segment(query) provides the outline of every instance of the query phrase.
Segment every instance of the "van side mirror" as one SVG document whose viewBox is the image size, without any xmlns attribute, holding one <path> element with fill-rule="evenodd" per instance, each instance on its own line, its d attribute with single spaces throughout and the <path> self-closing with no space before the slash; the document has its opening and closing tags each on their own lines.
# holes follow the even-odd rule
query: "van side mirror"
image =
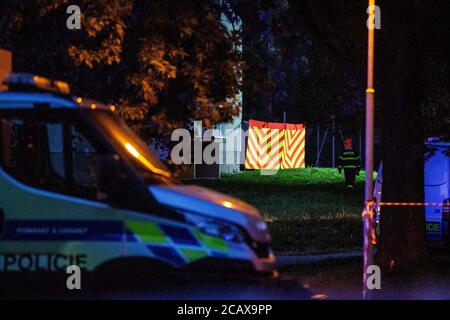
<svg viewBox="0 0 450 320">
<path fill-rule="evenodd" d="M 97 178 L 98 183 L 97 194 L 97 199 L 100 201 L 107 202 L 114 206 L 119 206 L 124 193 L 123 189 L 126 184 L 127 177 L 128 177 L 122 162 L 118 155 L 111 155 L 109 156 L 100 156 L 97 160 L 98 165 Z"/>
</svg>

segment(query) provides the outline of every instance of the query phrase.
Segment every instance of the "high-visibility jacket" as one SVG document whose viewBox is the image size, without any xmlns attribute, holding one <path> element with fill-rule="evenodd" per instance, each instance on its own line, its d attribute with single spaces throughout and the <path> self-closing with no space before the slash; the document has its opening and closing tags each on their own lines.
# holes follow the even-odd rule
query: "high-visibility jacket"
<svg viewBox="0 0 450 320">
<path fill-rule="evenodd" d="M 361 168 L 361 161 L 359 155 L 352 149 L 345 149 L 340 157 L 339 156 L 338 163 L 338 168 L 339 170 L 346 169 L 354 169 L 358 172 Z"/>
</svg>

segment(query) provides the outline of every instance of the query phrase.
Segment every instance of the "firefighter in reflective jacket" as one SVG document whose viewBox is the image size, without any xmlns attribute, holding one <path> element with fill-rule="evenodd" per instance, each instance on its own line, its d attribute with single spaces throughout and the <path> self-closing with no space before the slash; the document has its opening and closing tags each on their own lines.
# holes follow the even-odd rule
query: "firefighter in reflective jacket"
<svg viewBox="0 0 450 320">
<path fill-rule="evenodd" d="M 353 143 L 351 138 L 346 138 L 344 141 L 344 150 L 342 154 L 338 160 L 338 170 L 340 174 L 344 170 L 345 179 L 346 187 L 350 190 L 354 188 L 355 181 L 356 175 L 358 175 L 361 168 L 361 163 L 359 155 L 354 151 L 353 147 Z"/>
</svg>

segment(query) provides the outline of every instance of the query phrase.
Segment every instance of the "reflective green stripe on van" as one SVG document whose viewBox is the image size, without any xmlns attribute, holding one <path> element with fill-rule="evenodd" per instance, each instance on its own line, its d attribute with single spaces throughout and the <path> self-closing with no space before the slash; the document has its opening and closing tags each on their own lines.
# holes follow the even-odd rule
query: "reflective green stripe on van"
<svg viewBox="0 0 450 320">
<path fill-rule="evenodd" d="M 149 222 L 127 221 L 126 223 L 131 232 L 138 236 L 142 241 L 150 243 L 168 243 L 168 240 L 163 232 L 158 225 Z"/>
<path fill-rule="evenodd" d="M 170 243 L 168 237 L 162 229 L 156 224 L 150 222 L 128 221 L 126 223 L 129 230 L 137 236 L 138 236 L 141 241 L 148 243 L 165 244 Z M 229 248 L 225 240 L 215 237 L 207 235 L 195 229 L 191 229 L 191 233 L 194 238 L 201 244 L 208 249 L 223 252 L 228 252 Z"/>
<path fill-rule="evenodd" d="M 195 237 L 206 247 L 209 249 L 215 250 L 223 252 L 228 252 L 229 248 L 227 244 L 223 239 L 207 235 L 197 230 L 193 231 Z"/>
<path fill-rule="evenodd" d="M 208 254 L 205 250 L 201 250 L 186 248 L 181 248 L 180 250 L 188 263 L 201 259 L 208 256 Z"/>
</svg>

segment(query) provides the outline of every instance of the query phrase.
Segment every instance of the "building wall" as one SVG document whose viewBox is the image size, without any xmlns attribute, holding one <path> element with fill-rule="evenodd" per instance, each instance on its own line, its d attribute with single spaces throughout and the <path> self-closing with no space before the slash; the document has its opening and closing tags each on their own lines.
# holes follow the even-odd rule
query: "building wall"
<svg viewBox="0 0 450 320">
<path fill-rule="evenodd" d="M 222 158 L 224 162 L 228 159 L 234 159 L 233 163 L 226 163 L 220 165 L 220 173 L 236 173 L 240 171 L 240 165 L 239 160 L 241 155 L 241 151 L 245 146 L 240 143 L 235 143 L 233 140 L 235 139 L 227 139 L 227 134 L 230 130 L 241 129 L 242 121 L 242 103 L 243 99 L 242 95 L 242 91 L 240 91 L 237 96 L 237 99 L 240 105 L 240 115 L 235 117 L 231 123 L 221 124 L 216 128 L 220 131 L 221 135 L 224 139 L 224 143 L 222 147 Z M 234 28 L 224 16 L 222 19 L 223 24 L 230 30 Z M 234 27 L 239 29 L 240 25 Z M 242 52 L 242 48 L 238 49 Z"/>
</svg>

